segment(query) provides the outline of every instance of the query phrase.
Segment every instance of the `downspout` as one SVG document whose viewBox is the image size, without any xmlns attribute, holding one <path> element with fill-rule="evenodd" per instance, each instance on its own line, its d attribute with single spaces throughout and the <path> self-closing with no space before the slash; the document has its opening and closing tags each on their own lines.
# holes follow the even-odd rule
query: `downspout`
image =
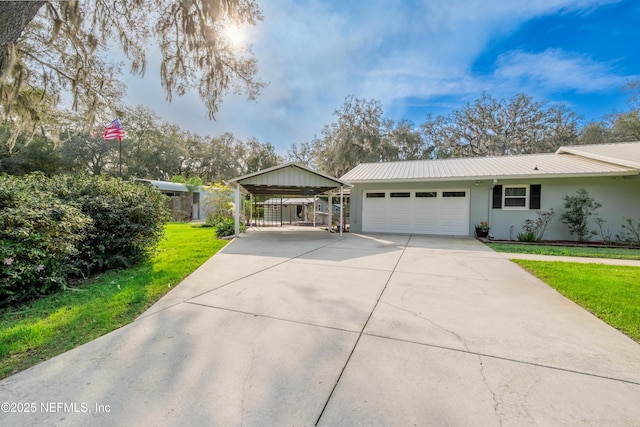
<svg viewBox="0 0 640 427">
<path fill-rule="evenodd" d="M 489 227 L 492 227 L 492 220 L 493 206 L 492 208 L 493 202 L 493 190 L 495 186 L 497 183 L 497 178 L 494 178 L 491 185 L 490 184 L 488 195 L 488 214 L 487 218 L 488 218 Z"/>
</svg>

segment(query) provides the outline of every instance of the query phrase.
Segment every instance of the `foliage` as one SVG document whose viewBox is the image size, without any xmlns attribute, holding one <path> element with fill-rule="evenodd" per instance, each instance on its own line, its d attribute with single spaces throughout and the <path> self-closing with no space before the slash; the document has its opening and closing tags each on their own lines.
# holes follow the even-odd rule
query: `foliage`
<svg viewBox="0 0 640 427">
<path fill-rule="evenodd" d="M 107 142 L 102 139 L 100 135 L 92 135 L 86 131 L 74 132 L 70 130 L 65 130 L 60 136 L 61 142 L 58 150 L 61 158 L 61 170 L 67 173 L 76 173 L 87 172 L 92 175 L 100 175 L 110 170 L 117 170 L 117 145 L 112 142 Z"/>
<path fill-rule="evenodd" d="M 550 210 L 545 212 L 541 211 L 536 211 L 537 216 L 537 220 L 525 219 L 522 229 L 526 232 L 522 234 L 522 240 L 521 238 L 521 234 L 518 234 L 518 240 L 523 241 L 537 241 L 542 240 L 543 237 L 549 224 L 555 215 L 555 211 L 551 208 Z"/>
<path fill-rule="evenodd" d="M 149 186 L 126 183 L 118 179 L 81 175 L 77 176 L 57 176 L 49 184 L 61 199 L 67 202 L 77 204 L 83 213 L 94 220 L 85 233 L 80 246 L 80 252 L 74 260 L 77 268 L 84 274 L 88 275 L 109 269 L 129 267 L 144 260 L 159 241 L 163 233 L 163 225 L 169 218 L 161 193 Z"/>
<path fill-rule="evenodd" d="M 216 183 L 212 185 L 204 187 L 204 191 L 201 202 L 203 210 L 206 216 L 206 220 L 205 223 L 210 226 L 216 226 L 220 219 L 230 215 L 230 210 L 233 206 L 234 199 L 232 190 L 228 186 L 221 183 Z"/>
<path fill-rule="evenodd" d="M 561 216 L 562 222 L 568 225 L 569 231 L 571 235 L 577 234 L 578 241 L 583 242 L 588 240 L 590 235 L 597 235 L 597 230 L 588 231 L 588 220 L 595 212 L 602 205 L 594 200 L 585 189 L 579 189 L 574 197 L 567 195 L 563 197 L 564 202 L 564 208 L 568 210 L 563 212 Z"/>
<path fill-rule="evenodd" d="M 518 241 L 525 242 L 533 242 L 537 240 L 535 232 L 531 231 L 526 231 L 523 233 L 518 233 L 517 237 Z"/>
<path fill-rule="evenodd" d="M 504 243 L 489 242 L 485 244 L 497 252 L 510 253 L 521 253 L 558 256 L 586 257 L 616 259 L 623 259 L 640 260 L 640 249 L 608 247 L 564 246 L 556 245 L 527 245 Z"/>
<path fill-rule="evenodd" d="M 4 172 L 13 175 L 23 175 L 38 171 L 47 175 L 51 175 L 58 172 L 61 166 L 61 156 L 54 142 L 50 139 L 38 134 L 34 135 L 31 139 L 24 133 L 19 133 L 9 147 L 9 141 L 12 137 L 9 125 L 0 126 L 0 173 Z"/>
<path fill-rule="evenodd" d="M 487 221 L 481 221 L 480 223 L 475 225 L 475 228 L 480 230 L 484 232 L 488 232 L 490 229 L 490 227 Z"/>
<path fill-rule="evenodd" d="M 631 218 L 624 217 L 623 220 L 624 221 L 621 226 L 623 230 L 627 230 L 624 234 L 623 239 L 635 245 L 640 245 L 640 219 L 636 225 Z"/>
<path fill-rule="evenodd" d="M 235 222 L 233 218 L 227 217 L 219 217 L 214 225 L 216 234 L 216 237 L 220 238 L 225 237 L 231 236 L 235 234 Z M 240 224 L 240 232 L 244 232 L 245 228 L 243 224 Z"/>
<path fill-rule="evenodd" d="M 160 243 L 153 257 L 147 262 L 130 269 L 102 274 L 80 284 L 75 291 L 65 291 L 17 306 L 0 309 L 0 378 L 10 375 L 96 338 L 131 322 L 167 292 L 224 246 L 228 242 L 215 239 L 210 229 L 195 227 L 189 224 L 166 224 L 165 237 Z"/>
<path fill-rule="evenodd" d="M 513 260 L 518 264 L 525 268 L 566 297 L 580 305 L 610 325 L 626 334 L 636 341 L 640 343 L 640 307 L 637 302 L 640 298 L 640 283 L 637 279 L 639 267 L 575 263 L 531 261 L 527 260 Z"/>
<path fill-rule="evenodd" d="M 318 167 L 332 176 L 340 177 L 361 162 L 376 162 L 392 160 L 397 153 L 388 141 L 382 135 L 382 127 L 383 123 L 381 102 L 377 100 L 367 100 L 348 96 L 341 107 L 333 112 L 338 121 L 324 127 L 322 131 L 323 139 L 316 139 L 313 143 L 317 158 Z"/>
<path fill-rule="evenodd" d="M 534 101 L 531 96 L 521 93 L 514 96 L 508 101 L 495 99 L 485 92 L 480 98 L 445 116 L 429 116 L 421 126 L 427 144 L 433 148 L 433 157 L 442 158 L 526 154 L 553 151 L 561 145 L 574 141 L 577 137 L 577 115 L 561 105 L 546 107 L 544 103 Z"/>
<path fill-rule="evenodd" d="M 0 2 L 0 13 L 13 18 L 10 22 L 4 22 L 0 30 L 0 107 L 7 116 L 12 112 L 17 124 L 22 120 L 31 129 L 47 119 L 41 106 L 46 98 L 54 104 L 64 89 L 72 92 L 74 109 L 81 110 L 87 124 L 92 124 L 98 112 L 114 109 L 122 90 L 122 83 L 118 82 L 119 66 L 103 62 L 108 47 L 118 44 L 123 54 L 129 61 L 131 73 L 144 75 L 147 63 L 146 53 L 151 39 L 155 38 L 162 57 L 160 67 L 161 83 L 169 102 L 175 94 L 182 97 L 189 89 L 197 89 L 212 119 L 224 95 L 230 91 L 246 93 L 249 99 L 255 99 L 263 85 L 256 79 L 257 65 L 248 46 L 242 47 L 233 46 L 224 34 L 224 27 L 231 25 L 254 24 L 263 17 L 254 0 L 232 0 L 220 2 L 198 1 L 175 2 L 170 0 L 139 1 L 135 0 L 113 3 L 100 0 L 95 2 L 42 1 L 30 2 L 29 9 L 15 8 L 12 2 Z M 45 96 L 23 96 L 31 92 Z"/>
<path fill-rule="evenodd" d="M 109 269 L 128 267 L 144 260 L 162 237 L 163 224 L 168 217 L 165 209 L 162 194 L 149 187 L 125 183 L 120 180 L 85 176 L 56 176 L 49 179 L 40 173 L 19 178 L 4 176 L 0 181 L 0 204 L 2 208 L 0 216 L 0 257 L 2 264 L 0 275 L 0 306 L 64 289 L 70 277 L 92 274 Z"/>
<path fill-rule="evenodd" d="M 251 138 L 246 143 L 246 162 L 243 169 L 245 174 L 252 173 L 272 167 L 282 163 L 282 160 L 275 151 L 275 147 L 270 143 L 262 144 L 255 138 Z"/>
<path fill-rule="evenodd" d="M 48 181 L 41 173 L 20 178 L 2 175 L 0 182 L 0 306 L 18 302 L 41 295 L 65 289 L 67 285 L 67 277 L 74 272 L 73 260 L 78 254 L 78 247 L 92 221 L 77 205 L 65 203 L 48 190 L 42 183 Z"/>
<path fill-rule="evenodd" d="M 597 217 L 595 219 L 596 225 L 597 223 L 599 233 L 601 237 L 601 241 L 605 244 L 610 244 L 612 243 L 612 239 L 610 229 L 608 228 L 605 229 L 605 225 L 604 225 L 607 221 L 601 218 Z"/>
</svg>

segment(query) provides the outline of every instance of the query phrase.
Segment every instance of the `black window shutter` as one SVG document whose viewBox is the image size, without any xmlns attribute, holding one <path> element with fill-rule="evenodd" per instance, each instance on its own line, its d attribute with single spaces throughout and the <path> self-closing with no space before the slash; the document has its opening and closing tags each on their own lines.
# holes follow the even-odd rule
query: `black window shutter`
<svg viewBox="0 0 640 427">
<path fill-rule="evenodd" d="M 530 192 L 529 209 L 540 209 L 541 205 L 541 185 L 537 184 L 533 185 L 530 185 Z"/>
<path fill-rule="evenodd" d="M 495 185 L 493 189 L 493 202 L 492 207 L 495 209 L 499 209 L 503 206 L 501 205 L 502 201 L 502 185 Z"/>
</svg>

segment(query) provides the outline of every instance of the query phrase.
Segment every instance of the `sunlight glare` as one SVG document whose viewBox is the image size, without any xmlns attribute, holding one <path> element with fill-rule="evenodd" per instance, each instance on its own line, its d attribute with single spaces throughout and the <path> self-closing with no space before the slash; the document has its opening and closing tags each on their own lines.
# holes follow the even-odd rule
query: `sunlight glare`
<svg viewBox="0 0 640 427">
<path fill-rule="evenodd" d="M 225 27 L 224 32 L 225 36 L 233 46 L 240 46 L 244 41 L 245 37 L 245 33 L 242 28 L 236 25 L 232 24 Z"/>
</svg>

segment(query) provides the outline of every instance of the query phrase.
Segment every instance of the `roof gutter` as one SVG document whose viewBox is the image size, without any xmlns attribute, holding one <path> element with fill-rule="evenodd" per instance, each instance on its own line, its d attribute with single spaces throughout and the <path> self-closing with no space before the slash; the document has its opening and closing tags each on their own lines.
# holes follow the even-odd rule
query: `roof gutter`
<svg viewBox="0 0 640 427">
<path fill-rule="evenodd" d="M 623 171 L 599 173 L 570 173 L 548 174 L 507 175 L 497 177 L 493 176 L 476 176 L 454 177 L 440 177 L 436 178 L 432 177 L 410 178 L 376 179 L 369 180 L 367 179 L 357 180 L 359 179 L 347 181 L 351 184 L 373 184 L 396 183 L 423 182 L 440 182 L 463 181 L 469 181 L 493 179 L 499 179 L 503 180 L 514 179 L 520 179 L 543 178 L 547 179 L 554 178 L 569 178 L 592 177 L 604 177 L 633 176 L 640 175 L 640 170 L 632 169 Z"/>
</svg>

